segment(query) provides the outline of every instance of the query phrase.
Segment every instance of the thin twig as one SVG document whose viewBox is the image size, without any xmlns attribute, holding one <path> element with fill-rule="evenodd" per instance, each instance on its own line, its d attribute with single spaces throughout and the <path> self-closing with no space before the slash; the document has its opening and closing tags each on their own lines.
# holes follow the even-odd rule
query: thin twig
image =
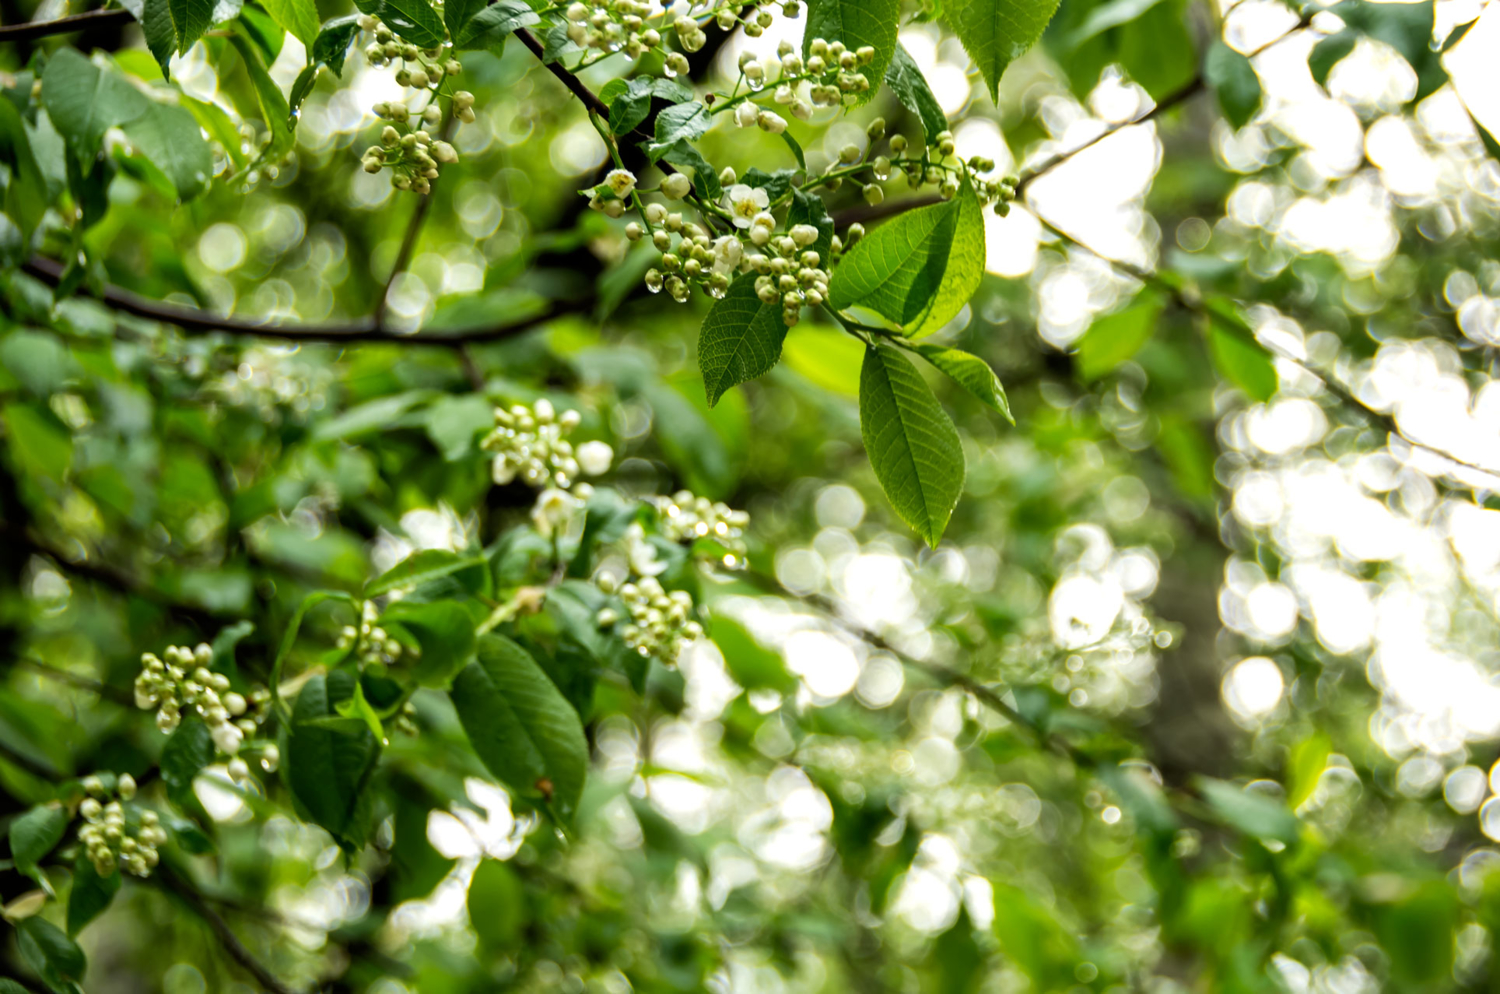
<svg viewBox="0 0 1500 994">
<path fill-rule="evenodd" d="M 26 41 L 93 28 L 110 27 L 127 24 L 134 19 L 127 9 L 97 10 L 52 20 L 0 26 L 0 43 Z"/>
<path fill-rule="evenodd" d="M 57 781 L 63 779 L 65 775 L 50 765 L 18 751 L 0 740 L 0 757 L 34 776 L 47 781 Z"/>
<path fill-rule="evenodd" d="M 342 324 L 267 324 L 236 318 L 215 316 L 199 310 L 151 300 L 114 285 L 106 285 L 98 299 L 115 310 L 143 318 L 177 326 L 186 332 L 239 334 L 267 338 L 304 342 L 353 343 L 375 342 L 434 346 L 455 349 L 468 345 L 499 341 L 519 336 L 562 315 L 585 312 L 592 307 L 592 299 L 557 301 L 548 311 L 505 324 L 463 332 L 424 332 L 401 334 L 379 329 L 368 319 Z M 34 256 L 23 268 L 31 274 L 55 286 L 59 281 L 64 267 L 53 260 Z"/>
<path fill-rule="evenodd" d="M 1317 380 L 1342 403 L 1352 408 L 1372 424 L 1412 446 L 1426 451 L 1465 468 L 1500 478 L 1500 468 L 1475 463 L 1441 446 L 1416 439 L 1407 434 L 1394 417 L 1374 409 L 1331 373 L 1311 367 L 1303 360 L 1270 343 L 1256 340 L 1275 357 L 1292 365 Z M 1216 321 L 1223 325 L 1227 320 L 1207 306 L 1199 297 L 1164 279 L 1153 271 L 1106 255 L 1046 218 L 1034 205 L 1028 205 L 1043 227 L 1065 241 L 1089 253 L 1120 273 L 1158 290 L 1166 295 L 1179 306 L 1211 322 Z"/>
<path fill-rule="evenodd" d="M 297 994 L 296 990 L 279 979 L 242 944 L 224 920 L 192 885 L 163 863 L 156 870 L 155 877 L 162 885 L 180 898 L 213 931 L 228 955 L 245 969 L 263 987 L 275 994 Z"/>
<path fill-rule="evenodd" d="M 26 656 L 17 656 L 15 662 L 19 665 L 47 678 L 70 685 L 76 688 L 89 691 L 122 706 L 133 706 L 133 699 L 128 692 L 93 679 L 77 675 L 50 665 L 34 658 Z"/>
<path fill-rule="evenodd" d="M 377 298 L 376 306 L 370 322 L 376 332 L 386 331 L 386 317 L 391 289 L 400 275 L 405 272 L 411 261 L 416 245 L 432 204 L 437 178 L 433 178 L 429 183 L 428 191 L 420 196 L 412 216 L 409 221 L 391 271 Z M 439 140 L 450 140 L 457 120 L 456 116 L 449 114 Z"/>
</svg>

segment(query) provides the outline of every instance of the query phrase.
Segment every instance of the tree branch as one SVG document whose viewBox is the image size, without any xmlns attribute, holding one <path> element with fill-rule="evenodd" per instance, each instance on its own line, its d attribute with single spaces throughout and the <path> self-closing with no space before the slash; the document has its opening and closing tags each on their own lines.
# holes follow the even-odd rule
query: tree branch
<svg viewBox="0 0 1500 994">
<path fill-rule="evenodd" d="M 26 41 L 93 28 L 122 26 L 133 21 L 132 15 L 125 9 L 97 10 L 52 20 L 0 26 L 0 43 Z"/>
<path fill-rule="evenodd" d="M 97 680 L 77 675 L 28 656 L 17 656 L 14 661 L 17 665 L 30 670 L 46 678 L 97 694 L 102 698 L 124 707 L 134 707 L 133 697 L 128 691 L 105 684 Z"/>
<path fill-rule="evenodd" d="M 1345 405 L 1352 408 L 1368 422 L 1416 448 L 1424 450 L 1465 468 L 1500 478 L 1500 468 L 1475 463 L 1438 445 L 1418 440 L 1407 434 L 1394 417 L 1372 408 L 1331 373 L 1314 368 L 1301 359 L 1271 344 L 1259 343 L 1276 358 L 1295 366 L 1316 379 L 1334 396 Z M 1162 278 L 1155 272 L 1109 256 L 1092 247 L 1046 218 L 1032 205 L 1028 205 L 1043 227 L 1065 241 L 1088 252 L 1120 273 L 1159 290 L 1183 308 L 1211 322 L 1225 323 L 1223 316 L 1217 314 L 1196 295 Z"/>
<path fill-rule="evenodd" d="M 265 324 L 238 318 L 215 316 L 199 310 L 151 300 L 110 283 L 97 298 L 112 309 L 146 319 L 174 325 L 187 332 L 236 334 L 301 342 L 358 343 L 376 342 L 412 345 L 427 345 L 454 349 L 517 337 L 560 316 L 587 311 L 594 302 L 590 299 L 557 302 L 549 311 L 506 324 L 464 332 L 393 333 L 377 327 L 372 319 L 342 324 Z M 34 257 L 22 267 L 31 274 L 54 286 L 60 282 L 63 266 L 54 260 Z"/>
<path fill-rule="evenodd" d="M 609 107 L 576 76 L 558 62 L 546 60 L 544 47 L 538 39 L 525 27 L 516 30 L 515 35 L 527 49 L 533 53 L 538 60 L 580 100 L 589 111 L 607 120 L 609 116 Z"/>
<path fill-rule="evenodd" d="M 212 908 L 192 885 L 163 863 L 156 868 L 155 877 L 163 886 L 174 894 L 213 930 L 228 955 L 245 969 L 263 987 L 274 994 L 297 994 L 296 990 L 280 980 L 243 945 L 220 915 Z"/>
</svg>

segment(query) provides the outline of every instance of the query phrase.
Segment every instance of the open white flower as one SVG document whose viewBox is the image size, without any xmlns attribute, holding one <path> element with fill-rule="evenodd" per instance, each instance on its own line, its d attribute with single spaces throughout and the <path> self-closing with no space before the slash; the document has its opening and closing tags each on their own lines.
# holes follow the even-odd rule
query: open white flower
<svg viewBox="0 0 1500 994">
<path fill-rule="evenodd" d="M 769 196 L 766 190 L 744 184 L 734 184 L 726 193 L 734 224 L 741 228 L 748 228 L 755 217 L 769 207 Z"/>
<path fill-rule="evenodd" d="M 713 245 L 714 253 L 713 271 L 731 275 L 739 266 L 743 257 L 743 247 L 741 241 L 735 236 L 725 235 L 716 239 Z"/>
<path fill-rule="evenodd" d="M 629 196 L 635 189 L 637 180 L 633 173 L 625 169 L 615 169 L 606 176 L 605 183 L 617 197 L 623 199 Z"/>
<path fill-rule="evenodd" d="M 547 488 L 540 493 L 532 512 L 532 518 L 539 532 L 544 536 L 550 537 L 558 528 L 565 527 L 572 515 L 581 505 L 580 501 L 565 490 L 554 488 Z"/>
</svg>

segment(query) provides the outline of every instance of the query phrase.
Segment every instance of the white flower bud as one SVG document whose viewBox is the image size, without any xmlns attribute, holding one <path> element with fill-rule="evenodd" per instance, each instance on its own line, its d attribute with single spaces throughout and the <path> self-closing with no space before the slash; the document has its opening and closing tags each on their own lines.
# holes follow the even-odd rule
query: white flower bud
<svg viewBox="0 0 1500 994">
<path fill-rule="evenodd" d="M 612 464 L 614 455 L 613 450 L 607 443 L 600 441 L 591 441 L 581 444 L 578 448 L 576 454 L 577 462 L 585 476 L 598 476 L 608 472 Z"/>
<path fill-rule="evenodd" d="M 691 182 L 685 174 L 675 173 L 665 177 L 660 188 L 663 195 L 672 200 L 679 200 L 687 196 L 691 191 Z"/>
</svg>

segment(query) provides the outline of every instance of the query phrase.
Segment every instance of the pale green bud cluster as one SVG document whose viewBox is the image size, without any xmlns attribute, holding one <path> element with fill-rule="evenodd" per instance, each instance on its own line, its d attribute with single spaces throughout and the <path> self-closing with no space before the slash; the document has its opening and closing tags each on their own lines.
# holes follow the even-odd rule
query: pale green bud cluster
<svg viewBox="0 0 1500 994">
<path fill-rule="evenodd" d="M 358 20 L 361 27 L 375 38 L 365 49 L 365 56 L 372 66 L 381 67 L 400 63 L 394 75 L 398 84 L 424 96 L 426 104 L 419 110 L 411 110 L 404 100 L 377 103 L 373 109 L 376 116 L 388 122 L 382 129 L 379 144 L 368 146 L 362 157 L 362 168 L 372 174 L 390 167 L 393 187 L 422 194 L 428 193 L 442 166 L 458 162 L 458 151 L 448 142 L 434 138 L 427 128 L 435 129 L 444 120 L 439 98 L 443 84 L 462 73 L 462 64 L 444 44 L 424 50 L 401 40 L 377 18 L 363 13 Z M 473 93 L 461 89 L 451 95 L 452 116 L 461 123 L 471 123 L 476 119 Z"/>
<path fill-rule="evenodd" d="M 747 259 L 749 268 L 758 274 L 755 283 L 758 299 L 767 304 L 781 303 L 783 321 L 789 328 L 799 323 L 801 307 L 821 305 L 827 298 L 830 276 L 819 253 L 811 247 L 819 237 L 819 230 L 812 225 L 798 224 L 782 235 L 773 235 L 771 227 L 758 216 L 752 225 L 750 232 L 751 241 L 763 250 L 751 254 Z"/>
<path fill-rule="evenodd" d="M 160 657 L 148 652 L 142 655 L 142 669 L 134 684 L 135 704 L 143 710 L 157 709 L 156 724 L 162 732 L 169 733 L 178 728 L 184 709 L 194 709 L 207 724 L 219 751 L 232 756 L 237 753 L 244 738 L 254 733 L 269 701 L 269 693 L 263 689 L 254 692 L 249 700 L 230 689 L 229 677 L 207 669 L 213 658 L 213 650 L 206 642 L 195 647 L 169 646 Z"/>
<path fill-rule="evenodd" d="M 651 499 L 659 514 L 661 534 L 675 542 L 690 542 L 700 539 L 712 539 L 739 557 L 727 556 L 725 565 L 732 568 L 741 565 L 745 551 L 744 532 L 749 524 L 749 515 L 746 511 L 732 509 L 722 502 L 716 502 L 684 490 L 669 497 L 659 496 Z"/>
<path fill-rule="evenodd" d="M 361 666 L 376 664 L 389 666 L 397 664 L 403 657 L 420 658 L 420 648 L 407 647 L 376 624 L 378 612 L 373 602 L 367 601 L 363 604 L 361 620 L 359 626 L 343 626 L 335 646 L 341 651 L 356 650 Z"/>
<path fill-rule="evenodd" d="M 652 293 L 665 289 L 677 302 L 687 302 L 693 284 L 701 285 L 715 300 L 725 296 L 733 277 L 744 269 L 744 253 L 742 241 L 735 235 L 713 237 L 698 224 L 685 220 L 680 213 L 667 211 L 661 204 L 649 204 L 644 211 L 648 221 L 657 227 L 652 234 L 653 245 L 662 253 L 658 268 L 649 269 L 644 280 Z M 627 236 L 643 237 L 643 232 L 627 231 Z"/>
<path fill-rule="evenodd" d="M 407 701 L 402 706 L 393 723 L 395 730 L 403 734 L 414 737 L 420 733 L 415 720 L 417 713 L 416 707 L 411 701 Z"/>
<path fill-rule="evenodd" d="M 963 178 L 967 176 L 981 204 L 994 204 L 996 213 L 1005 216 L 1015 196 L 1017 180 L 1013 178 L 987 179 L 979 174 L 994 171 L 995 161 L 980 155 L 950 163 L 943 161 L 955 155 L 955 141 L 950 131 L 944 131 L 933 136 L 925 153 L 909 152 L 909 141 L 900 134 L 889 136 L 889 154 L 875 154 L 875 145 L 886 137 L 886 121 L 877 117 L 865 130 L 870 144 L 868 151 L 852 143 L 841 148 L 836 160 L 830 163 L 825 172 L 808 185 L 820 185 L 831 191 L 838 190 L 846 179 L 858 184 L 866 203 L 877 205 L 884 201 L 883 183 L 896 171 L 904 173 L 910 186 L 935 185 L 944 199 L 950 199 L 958 193 Z"/>
<path fill-rule="evenodd" d="M 693 606 L 691 595 L 684 591 L 666 591 L 654 576 L 648 576 L 636 582 L 619 586 L 619 594 L 630 614 L 619 630 L 620 638 L 633 650 L 642 656 L 653 656 L 668 664 L 674 663 L 685 643 L 704 637 L 701 624 L 692 618 Z M 596 621 L 602 627 L 612 627 L 621 620 L 613 609 L 607 608 L 599 612 Z"/>
<path fill-rule="evenodd" d="M 695 12 L 692 4 L 675 3 L 661 6 L 650 0 L 575 0 L 565 8 L 567 38 L 578 46 L 604 55 L 620 53 L 633 60 L 653 51 L 664 52 L 664 72 L 671 78 L 689 71 L 686 54 L 698 51 L 708 43 L 704 25 L 710 17 L 725 32 L 741 25 L 748 36 L 758 36 L 775 21 L 770 8 L 780 7 L 787 16 L 794 17 L 800 12 L 800 4 L 794 0 L 760 0 L 743 14 L 735 6 L 724 6 L 716 11 Z M 675 39 L 676 51 L 668 50 L 668 42 Z"/>
<path fill-rule="evenodd" d="M 595 476 L 607 472 L 613 462 L 613 451 L 607 443 L 595 441 L 583 443 L 575 449 L 568 437 L 581 421 L 580 413 L 573 410 L 558 412 L 544 397 L 530 407 L 523 405 L 495 409 L 496 428 L 481 441 L 481 448 L 494 454 L 492 477 L 496 485 L 504 485 L 519 477 L 527 485 L 540 488 L 552 487 L 567 491 L 581 475 Z"/>
<path fill-rule="evenodd" d="M 82 782 L 87 795 L 78 809 L 85 823 L 78 833 L 78 837 L 97 873 L 105 878 L 120 869 L 142 878 L 148 877 L 159 861 L 158 847 L 169 839 L 155 811 L 142 809 L 139 815 L 139 827 L 133 830 L 128 826 L 122 801 L 130 801 L 136 793 L 136 781 L 128 774 L 121 774 L 117 782 L 118 799 L 105 800 L 109 795 L 99 777 L 86 777 Z"/>
</svg>

